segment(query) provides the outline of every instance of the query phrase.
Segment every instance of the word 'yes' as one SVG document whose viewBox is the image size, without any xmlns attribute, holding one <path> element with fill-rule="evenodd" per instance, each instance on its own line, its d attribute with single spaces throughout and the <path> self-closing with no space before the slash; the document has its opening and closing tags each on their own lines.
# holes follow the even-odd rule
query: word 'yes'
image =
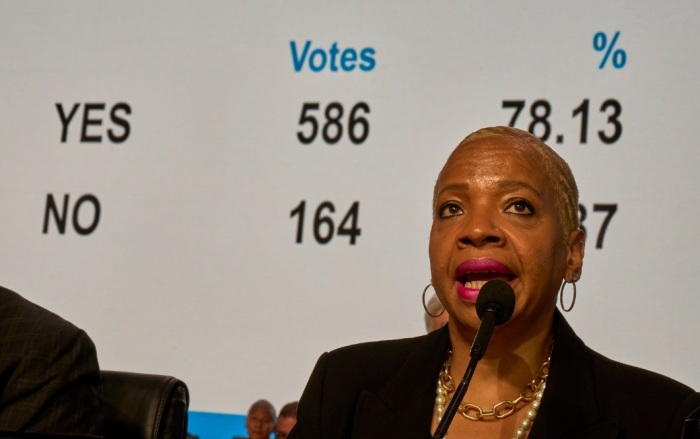
<svg viewBox="0 0 700 439">
<path fill-rule="evenodd" d="M 374 48 L 368 47 L 359 50 L 352 48 L 339 49 L 337 42 L 334 42 L 328 50 L 317 48 L 312 49 L 312 40 L 307 40 L 302 47 L 299 47 L 295 41 L 290 41 L 290 47 L 294 71 L 298 72 L 302 71 L 304 65 L 308 63 L 308 68 L 314 72 L 322 72 L 327 66 L 329 71 L 334 72 L 342 71 L 347 72 L 352 72 L 358 68 L 362 71 L 368 72 L 374 69 L 376 64 Z"/>
<path fill-rule="evenodd" d="M 100 203 L 96 196 L 89 194 L 84 194 L 78 198 L 72 210 L 72 224 L 74 231 L 80 235 L 88 235 L 92 233 L 96 230 L 99 223 L 101 210 Z M 48 234 L 50 217 L 52 216 L 59 234 L 65 234 L 68 216 L 69 204 L 69 194 L 64 194 L 62 207 L 59 213 L 59 209 L 53 195 L 48 193 L 44 215 L 43 234 Z M 80 218 L 85 219 L 85 215 L 80 215 L 81 209 L 86 203 L 92 205 L 92 217 L 89 224 L 85 226 L 80 222 Z"/>
<path fill-rule="evenodd" d="M 106 103 L 86 103 L 82 105 L 82 118 L 79 118 L 80 130 L 80 143 L 101 143 L 103 138 L 103 132 L 97 128 L 102 126 L 103 120 L 102 112 L 106 109 Z M 128 103 L 121 102 L 112 106 L 109 112 L 109 118 L 112 124 L 121 129 L 116 129 L 110 128 L 106 130 L 107 137 L 113 143 L 122 143 L 128 139 L 130 132 L 130 125 L 125 115 L 131 115 L 131 108 Z M 68 129 L 82 104 L 76 102 L 67 112 L 62 103 L 55 103 L 62 126 L 61 142 L 66 143 L 68 135 Z"/>
</svg>

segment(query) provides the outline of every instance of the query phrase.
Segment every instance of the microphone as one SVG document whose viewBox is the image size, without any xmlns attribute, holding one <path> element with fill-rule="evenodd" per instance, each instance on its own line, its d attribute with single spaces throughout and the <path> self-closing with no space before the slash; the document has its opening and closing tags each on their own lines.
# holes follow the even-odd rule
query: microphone
<svg viewBox="0 0 700 439">
<path fill-rule="evenodd" d="M 478 316 L 482 321 L 471 347 L 470 354 L 472 358 L 477 354 L 480 360 L 484 354 L 494 328 L 508 321 L 512 315 L 515 304 L 515 296 L 513 290 L 507 282 L 502 280 L 497 279 L 486 282 L 481 289 L 477 298 L 476 305 L 476 311 Z"/>
<path fill-rule="evenodd" d="M 470 360 L 462 380 L 455 390 L 453 397 L 436 429 L 432 439 L 443 439 L 451 422 L 455 415 L 464 396 L 478 361 L 483 357 L 495 326 L 501 325 L 511 318 L 515 304 L 515 296 L 513 290 L 508 283 L 502 280 L 495 279 L 485 283 L 480 290 L 476 303 L 477 315 L 482 321 L 478 329 L 470 350 Z"/>
</svg>

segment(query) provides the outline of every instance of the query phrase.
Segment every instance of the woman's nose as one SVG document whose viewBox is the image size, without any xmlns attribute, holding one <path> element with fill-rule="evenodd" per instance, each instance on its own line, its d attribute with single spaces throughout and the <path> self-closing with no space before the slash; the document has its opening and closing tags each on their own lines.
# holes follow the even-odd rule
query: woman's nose
<svg viewBox="0 0 700 439">
<path fill-rule="evenodd" d="M 464 224 L 458 236 L 458 246 L 469 246 L 480 247 L 488 245 L 496 245 L 501 243 L 504 238 L 503 234 L 496 222 L 496 218 L 497 212 L 487 208 L 478 208 L 474 207 L 464 214 Z"/>
</svg>

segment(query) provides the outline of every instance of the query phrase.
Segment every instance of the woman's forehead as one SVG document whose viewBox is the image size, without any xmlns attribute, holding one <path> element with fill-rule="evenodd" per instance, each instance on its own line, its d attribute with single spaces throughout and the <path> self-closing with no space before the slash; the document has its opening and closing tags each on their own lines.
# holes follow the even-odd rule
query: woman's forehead
<svg viewBox="0 0 700 439">
<path fill-rule="evenodd" d="M 451 178 L 460 178 L 464 176 L 497 176 L 511 173 L 513 178 L 523 178 L 544 181 L 548 180 L 545 161 L 543 155 L 532 146 L 523 144 L 514 139 L 499 136 L 476 139 L 460 145 L 451 154 L 441 172 L 440 179 Z"/>
</svg>

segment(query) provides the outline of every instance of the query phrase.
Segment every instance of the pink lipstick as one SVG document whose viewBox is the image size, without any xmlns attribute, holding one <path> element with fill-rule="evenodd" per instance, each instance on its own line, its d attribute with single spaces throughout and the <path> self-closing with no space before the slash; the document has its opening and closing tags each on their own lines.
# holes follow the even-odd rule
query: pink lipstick
<svg viewBox="0 0 700 439">
<path fill-rule="evenodd" d="M 515 277 L 513 271 L 506 265 L 494 259 L 489 258 L 468 259 L 457 267 L 455 274 L 455 282 L 458 295 L 465 300 L 475 302 L 480 289 L 487 281 L 495 279 L 501 279 L 511 283 Z"/>
</svg>

